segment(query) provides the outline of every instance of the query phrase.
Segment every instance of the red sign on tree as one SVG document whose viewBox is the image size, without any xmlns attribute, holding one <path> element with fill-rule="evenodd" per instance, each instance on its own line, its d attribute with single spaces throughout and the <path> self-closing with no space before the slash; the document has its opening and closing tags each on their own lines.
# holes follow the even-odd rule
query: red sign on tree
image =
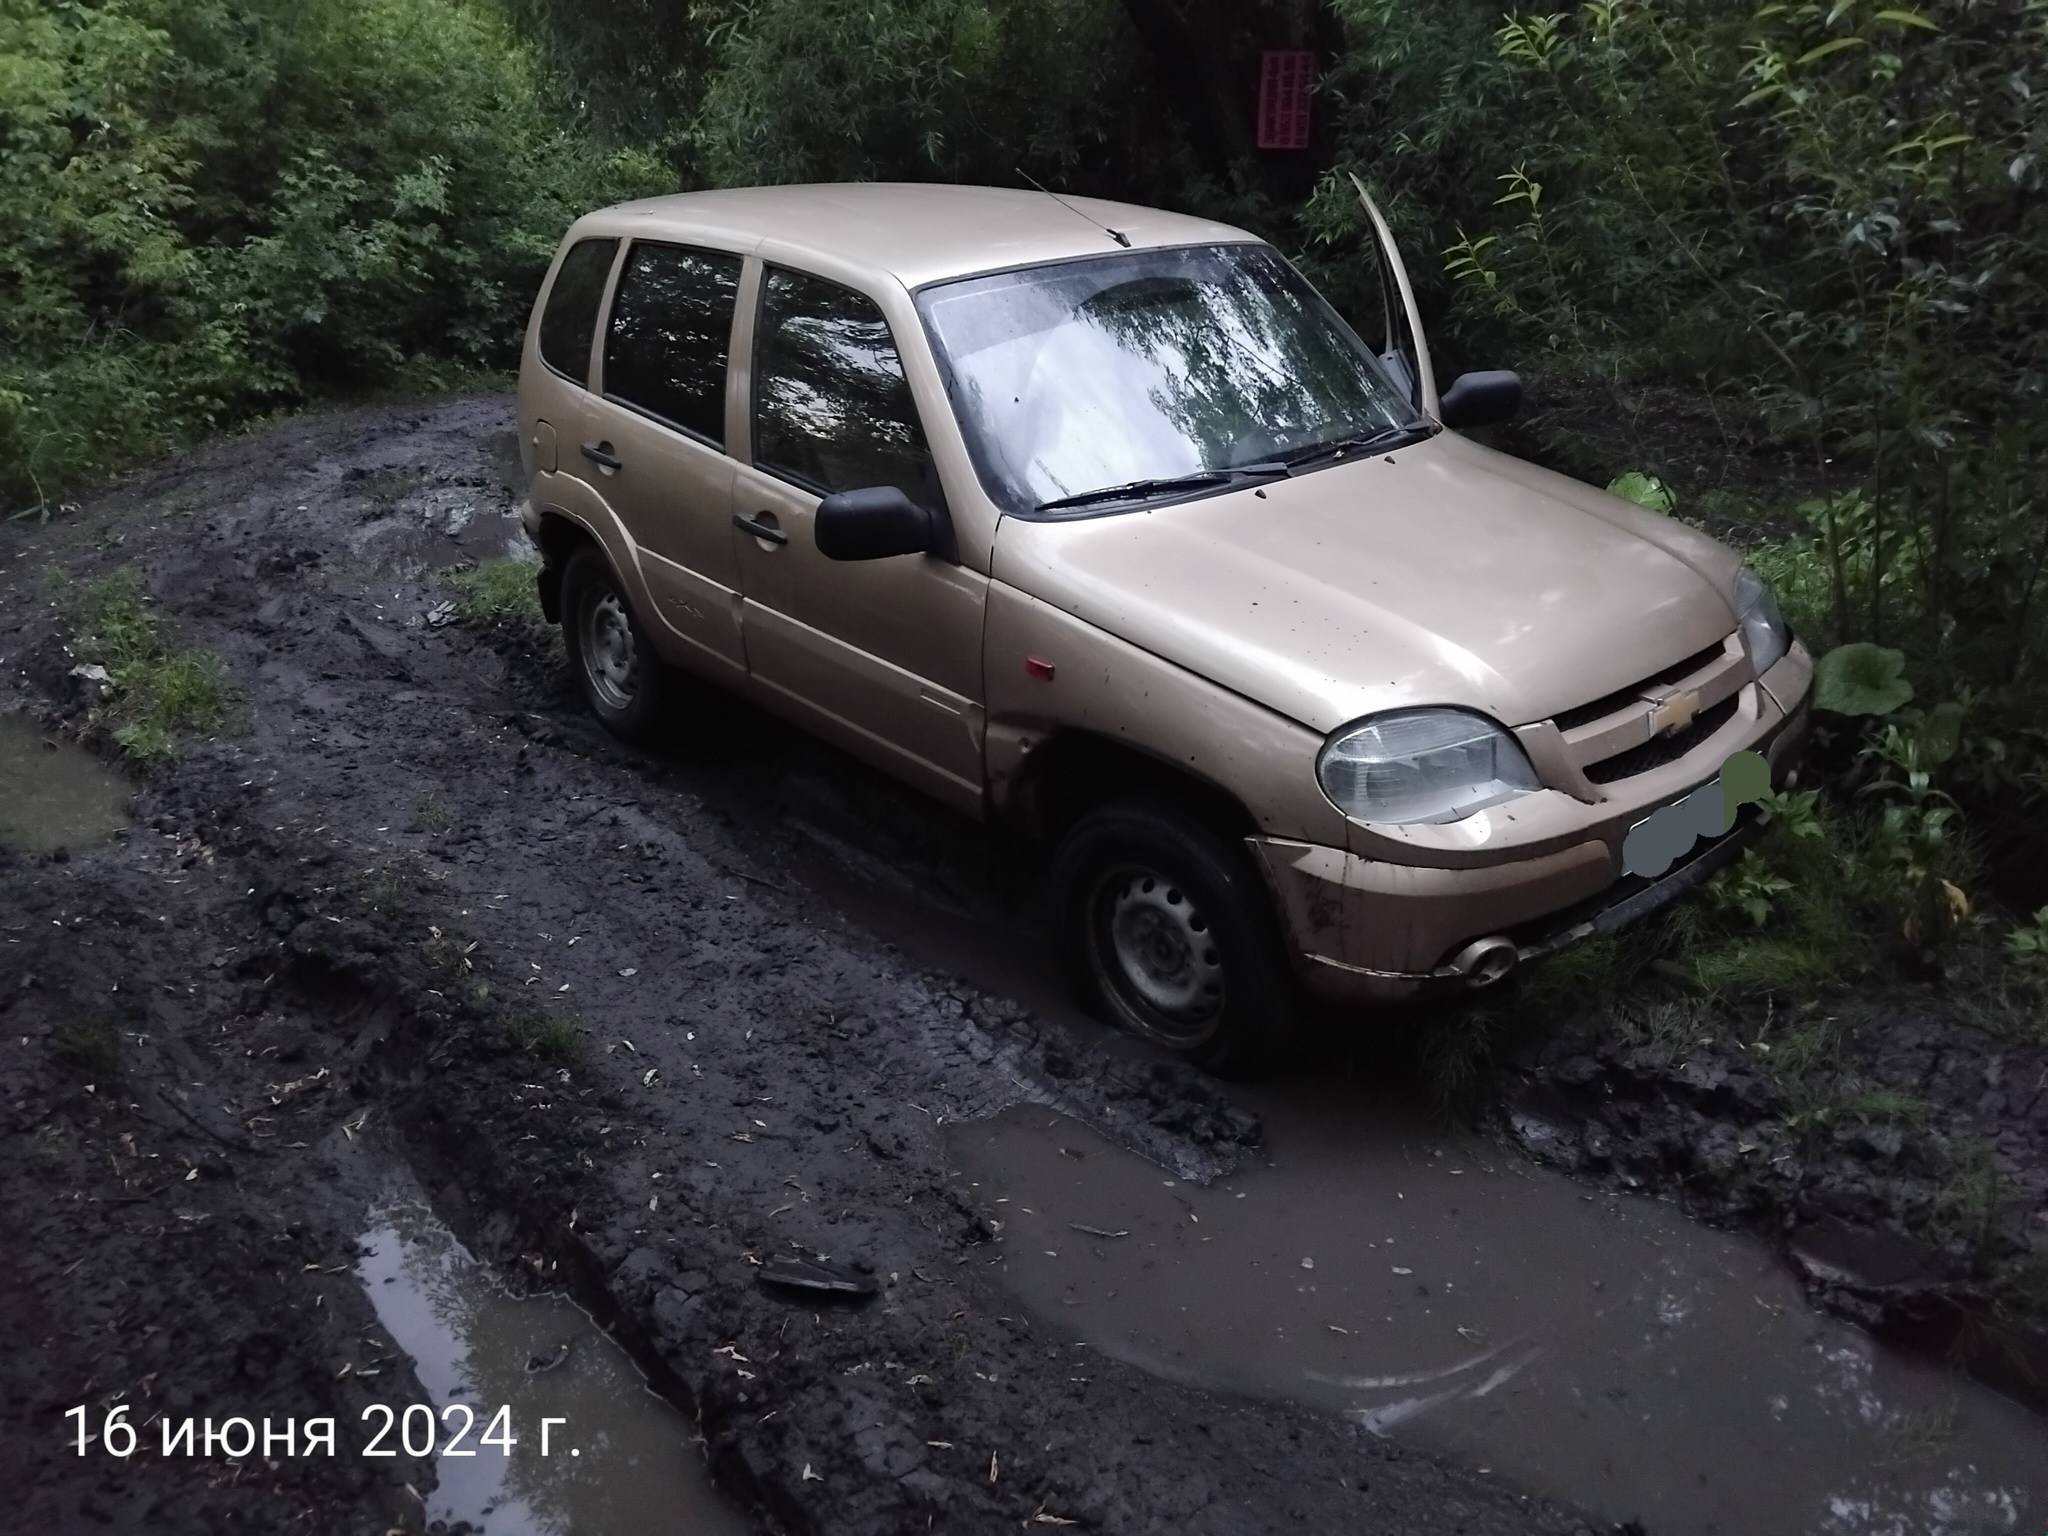
<svg viewBox="0 0 2048 1536">
<path fill-rule="evenodd" d="M 1296 150 L 1308 147 L 1310 134 L 1310 105 L 1314 74 L 1314 53 L 1309 50 L 1269 50 L 1262 53 L 1257 116 L 1257 148 L 1261 150 Z"/>
</svg>

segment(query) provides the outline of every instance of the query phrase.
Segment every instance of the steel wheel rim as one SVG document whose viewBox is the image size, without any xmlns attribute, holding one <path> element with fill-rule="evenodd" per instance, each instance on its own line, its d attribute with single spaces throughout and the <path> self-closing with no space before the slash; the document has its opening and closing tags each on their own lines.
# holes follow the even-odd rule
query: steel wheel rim
<svg viewBox="0 0 2048 1536">
<path fill-rule="evenodd" d="M 630 707 L 637 691 L 637 649 L 630 621 L 622 598 L 614 591 L 600 591 L 584 606 L 579 639 L 583 674 L 593 695 L 606 708 L 617 713 Z"/>
<path fill-rule="evenodd" d="M 1216 933 L 1183 886 L 1155 869 L 1126 864 L 1108 872 L 1096 885 L 1091 914 L 1096 964 L 1129 1019 L 1141 1033 L 1170 1046 L 1185 1050 L 1205 1042 L 1220 1025 L 1226 1001 L 1224 968 Z"/>
</svg>

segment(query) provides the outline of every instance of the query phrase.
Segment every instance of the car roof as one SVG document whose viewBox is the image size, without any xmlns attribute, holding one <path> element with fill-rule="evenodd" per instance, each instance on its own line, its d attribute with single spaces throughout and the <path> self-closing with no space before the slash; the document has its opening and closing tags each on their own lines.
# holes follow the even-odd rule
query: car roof
<svg viewBox="0 0 2048 1536">
<path fill-rule="evenodd" d="M 617 205 L 577 221 L 577 236 L 612 234 L 714 242 L 728 249 L 774 248 L 770 254 L 793 260 L 808 254 L 889 274 L 911 289 L 935 280 L 1091 255 L 1114 254 L 1120 247 L 1098 224 L 1122 233 L 1134 249 L 1254 241 L 1257 236 L 1214 221 L 1128 204 L 1019 189 L 920 183 L 838 183 L 745 188 L 676 194 Z"/>
</svg>

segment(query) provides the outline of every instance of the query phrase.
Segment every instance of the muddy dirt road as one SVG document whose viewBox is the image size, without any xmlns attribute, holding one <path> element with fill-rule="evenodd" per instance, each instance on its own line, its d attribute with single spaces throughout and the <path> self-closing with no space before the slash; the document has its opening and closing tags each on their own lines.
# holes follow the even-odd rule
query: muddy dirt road
<svg viewBox="0 0 2048 1536">
<path fill-rule="evenodd" d="M 141 787 L 126 834 L 100 847 L 9 854 L 0 887 L 5 1319 L 0 1527 L 31 1530 L 418 1529 L 434 1484 L 433 1456 L 363 1457 L 381 1403 L 397 1412 L 430 1396 L 355 1274 L 384 1184 L 354 1148 L 377 1137 L 477 1257 L 583 1300 L 702 1431 L 714 1477 L 736 1509 L 770 1529 L 847 1532 L 1016 1528 L 1576 1531 L 1581 1518 L 1303 1407 L 1228 1399 L 1155 1378 L 1037 1325 L 975 1263 L 1001 1222 L 948 1182 L 944 1125 L 1022 1101 L 1050 1105 L 1191 1179 L 1229 1168 L 1258 1137 L 1257 1122 L 1192 1075 L 1101 1053 L 1002 1000 L 924 972 L 785 879 L 780 805 L 750 826 L 562 708 L 552 673 L 433 615 L 449 564 L 505 554 L 512 501 L 509 405 L 501 399 L 311 420 L 136 476 L 48 530 L 9 531 L 0 583 L 6 711 L 31 710 L 58 742 L 97 691 L 64 646 L 79 587 L 119 565 L 138 568 L 180 639 L 218 652 L 239 695 L 235 723 Z M 879 1290 L 864 1306 L 773 1294 L 756 1282 L 762 1263 L 821 1257 Z M 776 738 L 812 798 L 893 793 L 790 736 Z M 65 1410 L 84 1404 L 93 1434 L 124 1403 L 142 1448 L 118 1460 L 119 1432 L 77 1451 Z M 249 1454 L 230 1418 L 300 1436 Z M 337 1421 L 339 1453 L 304 1455 L 308 1419 Z M 160 1454 L 160 1436 L 195 1417 L 200 1454 Z M 716 777 L 721 723 L 707 716 L 704 771 Z M 514 1463 L 534 1459 L 539 1426 L 520 1424 Z"/>
<path fill-rule="evenodd" d="M 1402 1216 L 1478 1171 L 1432 1167 L 1445 1139 L 1373 1094 L 1325 1084 L 1228 1092 L 1073 1019 L 1045 984 L 1029 932 L 1026 876 L 968 824 L 740 705 L 704 697 L 689 739 L 654 757 L 620 750 L 579 713 L 531 631 L 449 622 L 447 570 L 516 545 L 509 402 L 494 398 L 302 421 L 131 477 L 50 528 L 0 532 L 0 771 L 10 774 L 0 856 L 0 1203 L 10 1216 L 0 1284 L 0 1488 L 0 1530 L 170 1530 L 607 1530 L 605 1509 L 670 1510 L 677 1530 L 1588 1531 L 1642 1516 L 1649 1529 L 2014 1531 L 2048 1510 L 2035 1418 L 1940 1372 L 1878 1359 L 1767 1280 L 1761 1248 L 1710 1254 L 1791 1330 L 1743 1332 L 1716 1390 L 1739 1419 L 1829 1377 L 1839 1404 L 1794 1411 L 1831 1459 L 1701 1522 L 1685 1480 L 1743 1482 L 1740 1436 L 1659 1463 L 1656 1446 L 1699 1426 L 1663 1411 L 1711 1367 L 1701 1341 L 1638 1361 L 1653 1408 L 1602 1470 L 1594 1442 L 1622 1433 L 1621 1415 L 1546 1442 L 1512 1430 L 1618 1378 L 1543 1374 L 1511 1327 L 1518 1309 L 1540 1326 L 1650 1260 L 1619 1246 L 1578 1267 L 1515 1257 L 1529 1294 L 1459 1275 L 1479 1309 L 1444 1308 L 1433 1240 Z M 129 787 L 72 749 L 98 694 L 67 647 L 82 586 L 124 565 L 140 570 L 178 639 L 219 653 L 238 697 L 229 727 Z M 1286 1244 L 1287 1286 L 1239 1290 L 1187 1261 L 1237 1198 L 1275 1215 L 1232 1243 Z M 518 1443 L 471 1464 L 446 1457 L 451 1403 L 512 1412 Z M 1449 1383 L 1463 1413 L 1393 1413 L 1455 1349 L 1487 1360 Z M 521 1313 L 517 1290 L 568 1294 L 632 1354 L 629 1367 L 571 1313 Z M 873 1296 L 843 1300 L 761 1283 L 792 1259 Z M 552 1413 L 551 1457 L 610 1456 L 580 1492 L 539 1447 Z M 1579 1361 L 1621 1348 L 1621 1330 L 1543 1341 Z M 1227 1304 L 1184 1325 L 1130 1300 L 1151 1284 L 1175 1306 Z M 612 1416 L 636 1367 L 669 1407 Z M 140 1436 L 75 1443 L 74 1406 L 95 1436 L 120 1405 Z M 1368 1314 L 1358 1274 L 1367 1260 L 1402 1283 Z M 1115 1247 L 1175 1232 L 1164 1274 Z M 1072 1177 L 1098 1168 L 1106 1202 L 1070 1211 Z M 235 1418 L 297 1435 L 240 1454 Z M 307 1421 L 334 1420 L 337 1452 L 305 1455 Z M 1814 1359 L 1749 1383 L 1741 1375 L 1788 1348 Z M 1314 1284 L 1359 1291 L 1340 1314 L 1307 1299 Z M 389 1457 L 362 1455 L 390 1408 Z M 1399 1336 L 1393 1349 L 1354 1340 L 1369 1324 Z M 189 1418 L 197 1453 L 161 1446 Z M 1241 1347 L 1274 1326 L 1296 1343 Z"/>
</svg>

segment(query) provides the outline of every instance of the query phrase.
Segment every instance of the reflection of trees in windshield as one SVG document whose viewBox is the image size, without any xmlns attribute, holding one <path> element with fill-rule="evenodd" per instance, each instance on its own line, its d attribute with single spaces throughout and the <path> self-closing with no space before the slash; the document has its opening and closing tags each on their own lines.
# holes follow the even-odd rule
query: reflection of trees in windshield
<svg viewBox="0 0 2048 1536">
<path fill-rule="evenodd" d="M 948 359 L 962 419 L 991 490 L 1014 510 L 1110 485 L 1254 463 L 1292 449 L 1407 422 L 1413 412 L 1381 375 L 1361 343 L 1272 251 L 1246 246 L 1148 252 L 965 281 L 929 290 L 919 301 L 935 340 Z"/>
<path fill-rule="evenodd" d="M 1127 352 L 1152 358 L 1167 376 L 1149 392 L 1153 404 L 1202 450 L 1201 468 L 1230 468 L 1326 439 L 1331 433 L 1376 428 L 1398 420 L 1373 401 L 1356 401 L 1357 363 L 1338 349 L 1328 329 L 1311 323 L 1299 296 L 1275 284 L 1230 286 L 1214 281 L 1158 276 L 1118 284 L 1089 298 L 1075 313 L 1112 333 Z M 1331 411 L 1338 402 L 1356 403 L 1360 414 L 1338 417 Z"/>
<path fill-rule="evenodd" d="M 769 272 L 756 351 L 757 397 L 755 457 L 759 463 L 825 492 L 894 484 L 916 498 L 924 494 L 926 448 L 901 363 L 885 318 L 870 299 L 832 283 L 779 269 Z"/>
</svg>

